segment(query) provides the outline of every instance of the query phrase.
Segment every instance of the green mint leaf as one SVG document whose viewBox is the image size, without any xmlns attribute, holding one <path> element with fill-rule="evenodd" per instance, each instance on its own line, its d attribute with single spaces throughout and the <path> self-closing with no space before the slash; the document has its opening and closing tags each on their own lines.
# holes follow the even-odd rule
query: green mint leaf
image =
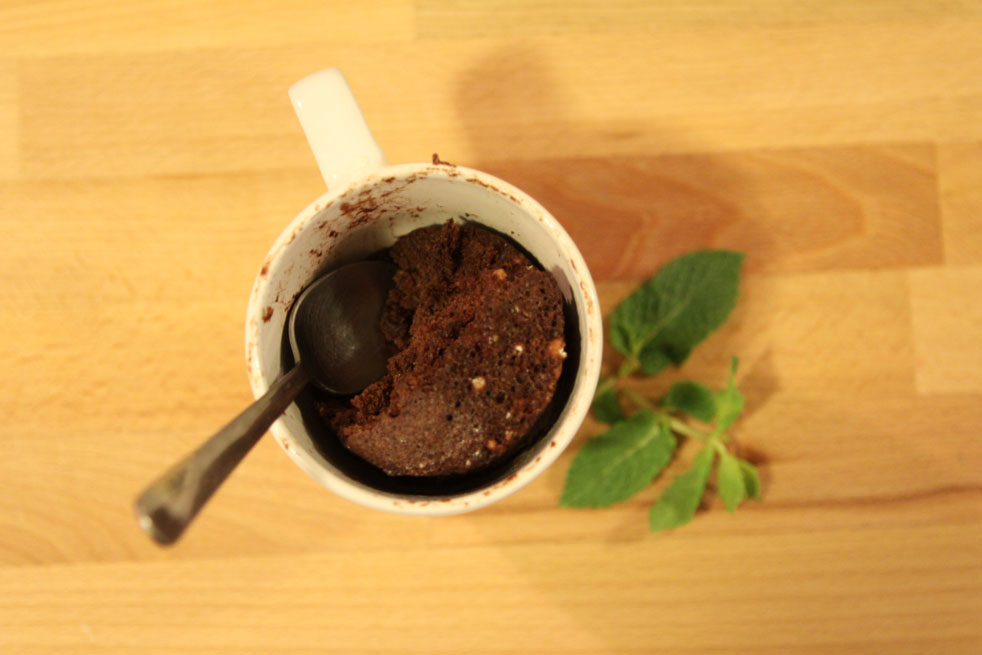
<svg viewBox="0 0 982 655">
<path fill-rule="evenodd" d="M 643 348 L 639 356 L 639 360 L 642 371 L 649 375 L 654 375 L 660 372 L 674 362 L 668 355 L 655 344 Z"/>
<path fill-rule="evenodd" d="M 715 454 L 715 448 L 709 444 L 694 459 L 688 471 L 678 476 L 664 492 L 650 511 L 649 520 L 650 530 L 654 532 L 679 527 L 690 522 L 693 517 L 703 495 Z"/>
<path fill-rule="evenodd" d="M 649 375 L 654 375 L 660 372 L 671 364 L 678 366 L 687 359 L 691 351 L 691 347 L 684 347 L 673 344 L 667 344 L 654 340 L 643 347 L 639 357 L 642 371 Z"/>
<path fill-rule="evenodd" d="M 746 460 L 738 459 L 738 463 L 742 474 L 747 495 L 750 499 L 761 501 L 761 493 L 759 477 L 756 467 Z"/>
<path fill-rule="evenodd" d="M 628 499 L 648 484 L 668 463 L 677 445 L 676 438 L 655 414 L 647 410 L 641 410 L 626 420 L 613 425 L 608 431 L 592 439 L 578 452 L 569 469 L 560 504 L 569 507 L 603 507 Z"/>
<path fill-rule="evenodd" d="M 676 411 L 682 412 L 707 423 L 712 421 L 716 414 L 716 398 L 714 392 L 703 384 L 691 381 L 675 382 L 670 388 L 663 401 L 665 406 Z"/>
<path fill-rule="evenodd" d="M 730 427 L 743 410 L 745 399 L 735 386 L 735 376 L 739 361 L 737 357 L 732 357 L 730 371 L 727 386 L 716 395 L 717 410 L 717 429 L 720 433 Z"/>
<path fill-rule="evenodd" d="M 636 357 L 640 354 L 645 343 L 644 327 L 657 320 L 659 313 L 659 297 L 654 292 L 645 292 L 646 288 L 654 283 L 657 273 L 620 303 L 611 315 L 610 321 L 611 325 L 609 336 L 612 345 L 623 354 Z"/>
<path fill-rule="evenodd" d="M 620 406 L 618 392 L 612 388 L 598 394 L 594 400 L 593 405 L 593 410 L 595 418 L 600 421 L 611 424 L 624 420 L 625 416 Z"/>
<path fill-rule="evenodd" d="M 732 514 L 747 497 L 748 493 L 743 472 L 737 458 L 725 451 L 721 456 L 717 472 L 717 490 L 727 510 Z"/>
<path fill-rule="evenodd" d="M 621 303 L 612 314 L 610 338 L 615 348 L 626 355 L 639 358 L 643 371 L 650 375 L 658 372 L 671 363 L 677 365 L 683 363 L 692 349 L 725 321 L 735 305 L 743 254 L 719 250 L 705 250 L 684 255 L 670 262 Z"/>
</svg>

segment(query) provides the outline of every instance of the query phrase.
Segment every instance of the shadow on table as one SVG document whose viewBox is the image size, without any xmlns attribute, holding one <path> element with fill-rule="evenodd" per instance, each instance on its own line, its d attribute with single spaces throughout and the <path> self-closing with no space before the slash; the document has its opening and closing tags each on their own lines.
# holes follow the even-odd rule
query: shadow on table
<svg viewBox="0 0 982 655">
<path fill-rule="evenodd" d="M 653 124 L 634 120 L 602 121 L 583 119 L 575 115 L 576 100 L 590 89 L 565 89 L 531 48 L 519 47 L 494 53 L 459 77 L 455 94 L 458 117 L 467 135 L 474 160 L 461 162 L 450 152 L 440 154 L 451 161 L 479 168 L 511 182 L 538 200 L 557 217 L 580 247 L 596 281 L 633 280 L 648 276 L 670 259 L 699 248 L 720 247 L 747 251 L 750 271 L 775 258 L 783 247 L 771 224 L 756 218 L 753 181 L 746 179 L 747 159 L 739 155 L 712 152 L 713 144 L 688 142 L 689 127 Z M 622 96 L 623 102 L 631 102 L 630 88 Z"/>
<path fill-rule="evenodd" d="M 456 93 L 458 115 L 468 134 L 475 161 L 457 162 L 452 153 L 439 153 L 456 162 L 490 172 L 522 188 L 553 212 L 581 248 L 596 281 L 637 280 L 650 275 L 673 256 L 704 247 L 727 247 L 727 228 L 738 221 L 751 220 L 727 199 L 737 191 L 746 199 L 747 193 L 740 171 L 725 167 L 725 160 L 713 155 L 657 155 L 658 133 L 671 134 L 671 150 L 678 152 L 679 137 L 670 126 L 623 121 L 612 125 L 575 120 L 567 109 L 571 102 L 570 90 L 561 88 L 534 51 L 522 48 L 499 51 L 460 76 Z M 493 507 L 461 518 L 487 534 L 488 543 L 503 545 L 502 551 L 517 566 L 525 580 L 546 591 L 576 625 L 586 629 L 609 648 L 636 646 L 638 635 L 626 634 L 617 626 L 610 613 L 625 604 L 644 604 L 645 593 L 624 574 L 627 570 L 604 560 L 610 549 L 651 539 L 650 549 L 645 547 L 647 563 L 656 558 L 662 544 L 636 525 L 614 527 L 614 535 L 598 527 L 598 534 L 579 542 L 586 546 L 562 557 L 550 559 L 548 549 L 559 543 L 574 543 L 568 534 L 551 540 L 552 546 L 505 547 L 501 540 L 502 514 L 519 523 L 536 519 L 513 511 Z M 747 364 L 748 411 L 756 411 L 779 386 L 769 352 Z M 567 455 L 540 478 L 554 492 L 557 504 L 569 458 Z M 499 126 L 515 126 L 516 131 L 527 130 L 539 152 L 530 152 L 520 133 L 503 136 Z M 605 151 L 629 153 L 625 140 L 640 144 L 637 153 L 605 156 Z M 725 330 L 716 338 L 728 341 L 725 352 L 739 352 Z M 570 453 L 579 448 L 588 436 L 585 430 L 570 447 Z M 704 144 L 693 143 L 690 152 L 708 151 Z M 711 193 L 704 182 L 695 188 L 691 179 L 710 180 Z M 550 536 L 544 532 L 534 541 L 550 543 Z M 590 580 L 604 588 L 583 588 Z M 722 373 L 729 356 L 720 354 Z M 658 631 L 656 617 L 652 617 L 651 632 Z M 656 143 L 653 154 L 644 144 Z M 585 525 L 594 519 L 584 514 Z"/>
</svg>

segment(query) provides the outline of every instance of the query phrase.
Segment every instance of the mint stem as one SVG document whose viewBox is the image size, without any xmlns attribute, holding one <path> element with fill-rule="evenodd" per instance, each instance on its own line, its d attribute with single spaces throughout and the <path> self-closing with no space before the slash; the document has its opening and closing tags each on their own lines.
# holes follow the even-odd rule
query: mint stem
<svg viewBox="0 0 982 655">
<path fill-rule="evenodd" d="M 628 376 L 640 368 L 640 361 L 635 357 L 630 357 L 624 361 L 615 373 L 601 380 L 598 385 L 594 397 L 595 399 L 607 392 L 616 388 L 617 384 L 621 378 Z"/>
<path fill-rule="evenodd" d="M 633 403 L 640 409 L 644 409 L 652 412 L 661 420 L 667 424 L 672 431 L 691 438 L 699 439 L 705 441 L 714 436 L 690 425 L 670 414 L 663 409 L 656 406 L 636 391 L 632 389 L 625 389 L 624 393 L 632 403 Z"/>
<path fill-rule="evenodd" d="M 679 433 L 691 438 L 699 439 L 704 441 L 710 438 L 709 434 L 697 429 L 675 417 L 669 415 L 663 412 L 658 412 L 662 417 L 666 419 L 669 427 L 673 431 Z"/>
<path fill-rule="evenodd" d="M 617 378 L 627 377 L 639 369 L 640 363 L 636 357 L 629 357 L 622 363 L 617 372 Z"/>
<path fill-rule="evenodd" d="M 653 405 L 649 400 L 645 398 L 638 392 L 632 389 L 624 389 L 623 391 L 630 401 L 640 409 L 646 409 L 658 415 L 662 415 L 662 411 Z"/>
</svg>

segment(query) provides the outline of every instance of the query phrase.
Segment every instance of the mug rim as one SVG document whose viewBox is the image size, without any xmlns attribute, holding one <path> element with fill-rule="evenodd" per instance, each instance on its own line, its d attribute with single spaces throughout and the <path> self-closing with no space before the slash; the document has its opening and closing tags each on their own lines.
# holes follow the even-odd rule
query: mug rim
<svg viewBox="0 0 982 655">
<path fill-rule="evenodd" d="M 549 428 L 550 445 L 508 477 L 472 491 L 440 497 L 406 495 L 377 490 L 325 468 L 296 443 L 283 418 L 277 419 L 270 429 L 279 447 L 308 475 L 335 494 L 363 506 L 392 513 L 426 516 L 451 515 L 475 510 L 494 503 L 516 492 L 541 474 L 557 459 L 576 435 L 591 404 L 599 378 L 602 355 L 602 320 L 595 285 L 579 249 L 553 215 L 529 195 L 505 181 L 476 169 L 448 164 L 409 163 L 383 167 L 346 185 L 325 192 L 299 212 L 277 237 L 264 260 L 264 269 L 282 256 L 289 241 L 329 204 L 350 192 L 373 187 L 384 181 L 404 179 L 413 176 L 439 177 L 482 186 L 513 201 L 528 215 L 542 224 L 572 266 L 571 295 L 578 314 L 585 317 L 586 333 L 580 335 L 582 371 L 576 378 L 563 411 L 562 419 Z M 247 311 L 245 335 L 246 357 L 252 394 L 258 399 L 273 381 L 262 368 L 258 338 L 264 322 L 258 320 L 265 292 L 273 282 L 272 277 L 259 273 L 255 278 Z"/>
</svg>

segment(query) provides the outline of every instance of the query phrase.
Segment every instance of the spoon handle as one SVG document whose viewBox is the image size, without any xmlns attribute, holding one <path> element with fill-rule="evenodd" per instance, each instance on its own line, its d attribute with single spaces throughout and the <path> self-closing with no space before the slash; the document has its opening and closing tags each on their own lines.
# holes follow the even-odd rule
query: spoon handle
<svg viewBox="0 0 982 655">
<path fill-rule="evenodd" d="M 286 409 L 311 378 L 303 366 L 298 364 L 270 386 L 266 393 L 198 448 L 173 466 L 146 489 L 136 500 L 135 509 L 139 524 L 144 531 L 161 545 L 169 545 L 176 541 L 211 496 L 270 426 Z"/>
</svg>

